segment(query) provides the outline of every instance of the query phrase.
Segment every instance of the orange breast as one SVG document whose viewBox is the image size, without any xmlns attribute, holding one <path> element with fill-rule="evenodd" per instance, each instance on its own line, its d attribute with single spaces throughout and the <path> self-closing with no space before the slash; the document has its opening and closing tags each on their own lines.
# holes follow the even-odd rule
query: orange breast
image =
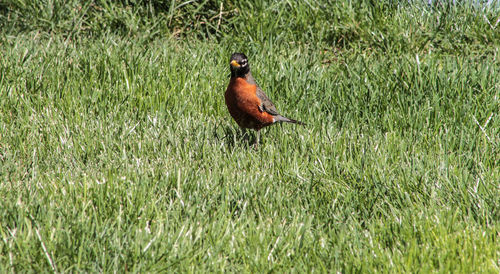
<svg viewBox="0 0 500 274">
<path fill-rule="evenodd" d="M 225 98 L 226 104 L 231 115 L 240 126 L 246 128 L 252 128 L 258 130 L 263 127 L 270 125 L 274 122 L 274 117 L 266 112 L 261 112 L 259 109 L 261 102 L 256 94 L 257 86 L 254 84 L 249 84 L 244 78 L 232 78 L 225 93 Z"/>
</svg>

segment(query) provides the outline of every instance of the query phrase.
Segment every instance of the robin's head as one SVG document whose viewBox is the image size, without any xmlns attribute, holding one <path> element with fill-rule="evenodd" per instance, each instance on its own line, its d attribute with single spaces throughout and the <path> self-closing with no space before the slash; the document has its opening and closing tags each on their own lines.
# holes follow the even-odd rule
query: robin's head
<svg viewBox="0 0 500 274">
<path fill-rule="evenodd" d="M 230 62 L 231 77 L 244 77 L 250 70 L 247 57 L 242 53 L 233 53 L 231 57 Z"/>
</svg>

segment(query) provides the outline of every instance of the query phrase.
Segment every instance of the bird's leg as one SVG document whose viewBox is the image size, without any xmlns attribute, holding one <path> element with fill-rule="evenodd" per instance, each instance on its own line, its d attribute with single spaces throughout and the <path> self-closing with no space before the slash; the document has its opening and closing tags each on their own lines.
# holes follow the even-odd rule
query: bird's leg
<svg viewBox="0 0 500 274">
<path fill-rule="evenodd" d="M 257 130 L 256 135 L 256 139 L 254 145 L 255 148 L 257 148 L 259 144 L 260 140 L 260 130 Z"/>
</svg>

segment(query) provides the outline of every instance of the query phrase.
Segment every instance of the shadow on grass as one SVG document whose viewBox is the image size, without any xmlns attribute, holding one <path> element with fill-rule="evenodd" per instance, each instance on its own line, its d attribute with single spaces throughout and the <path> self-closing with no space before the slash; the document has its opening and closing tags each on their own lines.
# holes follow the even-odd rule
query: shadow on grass
<svg viewBox="0 0 500 274">
<path fill-rule="evenodd" d="M 238 127 L 226 126 L 221 126 L 214 128 L 213 135 L 214 139 L 219 142 L 223 143 L 230 148 L 234 148 L 236 146 L 241 146 L 241 145 L 249 147 L 253 146 L 256 142 L 257 138 L 256 132 L 252 130 L 243 129 Z"/>
</svg>

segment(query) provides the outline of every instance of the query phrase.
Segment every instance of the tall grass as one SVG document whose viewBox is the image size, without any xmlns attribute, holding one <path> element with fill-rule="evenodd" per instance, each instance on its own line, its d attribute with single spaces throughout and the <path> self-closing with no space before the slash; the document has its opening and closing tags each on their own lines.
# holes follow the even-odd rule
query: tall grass
<svg viewBox="0 0 500 274">
<path fill-rule="evenodd" d="M 498 32 L 495 27 L 495 5 L 378 3 L 338 1 L 330 3 L 250 2 L 113 2 L 3 1 L 1 6 L 0 114 L 0 272 L 126 272 L 188 271 L 301 272 L 499 272 L 500 141 Z M 222 96 L 228 81 L 228 58 L 233 51 L 246 51 L 254 76 L 283 114 L 306 122 L 308 126 L 281 125 L 263 129 L 259 149 L 252 148 L 252 133 L 243 133 L 229 117 Z M 128 18 L 130 25 L 113 26 L 110 22 Z M 80 4 L 83 11 L 71 11 Z"/>
<path fill-rule="evenodd" d="M 456 3 L 437 1 L 430 4 L 426 1 L 405 2 L 389 1 L 320 1 L 313 3 L 305 2 L 275 1 L 134 1 L 130 0 L 116 1 L 103 0 L 83 1 L 78 0 L 64 1 L 43 0 L 39 1 L 7 0 L 0 3 L 0 26 L 5 34 L 16 34 L 20 32 L 39 31 L 59 34 L 69 37 L 99 37 L 113 33 L 121 36 L 150 39 L 165 37 L 194 37 L 198 39 L 234 39 L 244 44 L 248 42 L 261 44 L 268 41 L 270 46 L 287 41 L 339 48 L 351 47 L 376 48 L 387 52 L 416 51 L 443 51 L 447 53 L 460 53 L 467 50 L 491 50 L 491 46 L 498 47 L 499 33 L 498 2 L 463 1 Z"/>
</svg>

